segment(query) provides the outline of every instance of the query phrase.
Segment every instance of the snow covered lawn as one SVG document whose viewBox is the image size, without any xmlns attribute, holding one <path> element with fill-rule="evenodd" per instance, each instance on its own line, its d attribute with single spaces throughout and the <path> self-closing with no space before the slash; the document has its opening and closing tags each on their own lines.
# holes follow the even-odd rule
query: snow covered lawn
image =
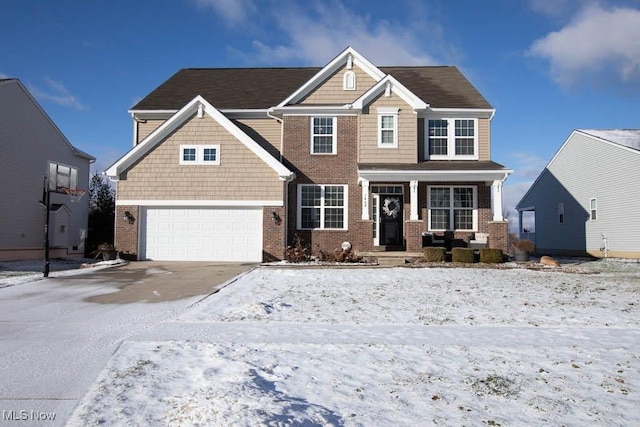
<svg viewBox="0 0 640 427">
<path fill-rule="evenodd" d="M 621 271 L 604 263 L 601 274 L 547 271 L 444 268 L 292 269 L 259 268 L 191 308 L 179 318 L 122 345 L 74 413 L 70 425 L 108 424 L 163 425 L 536 425 L 640 425 L 640 266 L 626 263 Z"/>
</svg>

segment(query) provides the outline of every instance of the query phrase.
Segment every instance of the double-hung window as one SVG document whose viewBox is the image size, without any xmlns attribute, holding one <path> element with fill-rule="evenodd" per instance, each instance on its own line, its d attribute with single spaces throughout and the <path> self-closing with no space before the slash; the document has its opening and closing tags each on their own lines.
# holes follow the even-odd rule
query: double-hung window
<svg viewBox="0 0 640 427">
<path fill-rule="evenodd" d="M 298 186 L 298 218 L 297 225 L 298 229 L 347 229 L 347 185 L 322 185 L 302 184 Z"/>
<path fill-rule="evenodd" d="M 429 230 L 455 230 L 472 231 L 477 229 L 477 207 L 476 186 L 453 186 L 449 187 L 439 186 L 431 186 L 428 188 L 429 214 Z"/>
<path fill-rule="evenodd" d="M 377 108 L 378 116 L 378 147 L 383 148 L 396 148 L 398 145 L 398 108 Z"/>
<path fill-rule="evenodd" d="M 187 165 L 191 164 L 196 165 L 220 165 L 220 145 L 180 145 L 180 156 L 179 163 L 183 165 Z"/>
<path fill-rule="evenodd" d="M 477 148 L 478 144 L 477 129 L 477 119 L 431 119 L 427 121 L 427 133 L 428 137 L 427 150 L 427 157 L 434 160 L 443 159 L 448 159 L 473 160 L 477 159 Z"/>
<path fill-rule="evenodd" d="M 311 154 L 336 154 L 336 117 L 311 117 L 311 140 L 310 142 Z"/>
<path fill-rule="evenodd" d="M 590 216 L 590 220 L 593 221 L 597 220 L 597 199 L 595 198 L 591 198 L 590 201 L 590 211 L 589 209 Z"/>
</svg>

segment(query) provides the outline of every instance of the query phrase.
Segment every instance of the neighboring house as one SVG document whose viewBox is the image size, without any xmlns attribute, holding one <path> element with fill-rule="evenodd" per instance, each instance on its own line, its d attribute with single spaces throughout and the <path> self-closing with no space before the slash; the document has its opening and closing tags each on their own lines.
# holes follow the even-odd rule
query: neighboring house
<svg viewBox="0 0 640 427">
<path fill-rule="evenodd" d="M 182 69 L 133 107 L 134 147 L 106 171 L 117 183 L 116 245 L 138 259 L 248 261 L 282 259 L 284 247 L 298 235 L 315 250 L 332 251 L 349 241 L 355 251 L 388 250 L 421 251 L 423 231 L 440 235 L 450 229 L 461 242 L 478 232 L 490 233 L 489 246 L 506 249 L 507 225 L 502 212 L 502 184 L 511 171 L 490 160 L 490 126 L 495 110 L 454 66 L 378 67 L 349 47 L 322 68 Z"/>
<path fill-rule="evenodd" d="M 583 255 L 640 258 L 640 129 L 626 130 L 574 130 L 516 207 L 523 225 L 523 215 L 534 216 L 533 233 L 525 232 L 521 224 L 521 237 L 528 237 L 535 241 L 538 253 L 573 255 Z"/>
<path fill-rule="evenodd" d="M 46 210 L 41 204 L 46 177 L 51 189 L 50 198 L 50 257 L 83 256 L 88 222 L 88 196 L 72 204 L 70 196 L 62 192 L 62 188 L 75 187 L 86 190 L 89 182 L 89 165 L 95 158 L 73 147 L 18 79 L 0 79 L 0 180 L 2 184 L 0 188 L 0 260 L 37 259 L 43 257 Z"/>
</svg>

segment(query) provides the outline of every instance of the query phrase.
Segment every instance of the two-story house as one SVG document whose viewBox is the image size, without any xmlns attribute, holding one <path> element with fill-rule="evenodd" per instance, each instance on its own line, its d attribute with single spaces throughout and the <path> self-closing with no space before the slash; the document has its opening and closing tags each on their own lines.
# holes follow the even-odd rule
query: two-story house
<svg viewBox="0 0 640 427">
<path fill-rule="evenodd" d="M 88 228 L 89 196 L 77 200 L 69 195 L 69 190 L 86 190 L 89 183 L 90 164 L 96 159 L 72 145 L 22 83 L 17 78 L 0 79 L 0 183 L 0 261 L 34 259 L 43 258 L 44 242 L 44 231 L 47 215 L 43 191 L 46 185 L 49 195 L 49 216 L 48 232 L 51 258 L 62 257 L 84 257 Z"/>
<path fill-rule="evenodd" d="M 489 233 L 489 246 L 506 249 L 507 225 L 502 212 L 502 183 L 512 171 L 490 160 L 490 124 L 495 111 L 455 66 L 377 67 L 349 46 L 323 68 L 275 68 L 181 69 L 131 109 L 134 129 L 133 148 L 106 171 L 117 184 L 116 245 L 138 259 L 248 261 L 281 259 L 284 247 L 298 235 L 313 248 L 332 251 L 348 241 L 355 251 L 388 250 L 421 250 L 423 232 L 446 233 L 463 241 L 477 232 Z"/>
</svg>

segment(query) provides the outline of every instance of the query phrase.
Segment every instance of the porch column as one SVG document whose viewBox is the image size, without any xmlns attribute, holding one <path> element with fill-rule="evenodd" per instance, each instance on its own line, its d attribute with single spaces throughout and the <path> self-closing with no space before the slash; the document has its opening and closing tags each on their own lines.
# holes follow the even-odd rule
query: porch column
<svg viewBox="0 0 640 427">
<path fill-rule="evenodd" d="M 410 208 L 410 220 L 418 220 L 418 180 L 410 180 L 410 197 L 411 201 Z"/>
<path fill-rule="evenodd" d="M 502 188 L 503 182 L 500 180 L 495 180 L 491 186 L 491 203 L 492 207 L 493 221 L 504 221 L 503 211 L 502 192 Z"/>
<path fill-rule="evenodd" d="M 362 197 L 362 220 L 369 220 L 369 180 L 363 179 L 361 177 Z"/>
</svg>

